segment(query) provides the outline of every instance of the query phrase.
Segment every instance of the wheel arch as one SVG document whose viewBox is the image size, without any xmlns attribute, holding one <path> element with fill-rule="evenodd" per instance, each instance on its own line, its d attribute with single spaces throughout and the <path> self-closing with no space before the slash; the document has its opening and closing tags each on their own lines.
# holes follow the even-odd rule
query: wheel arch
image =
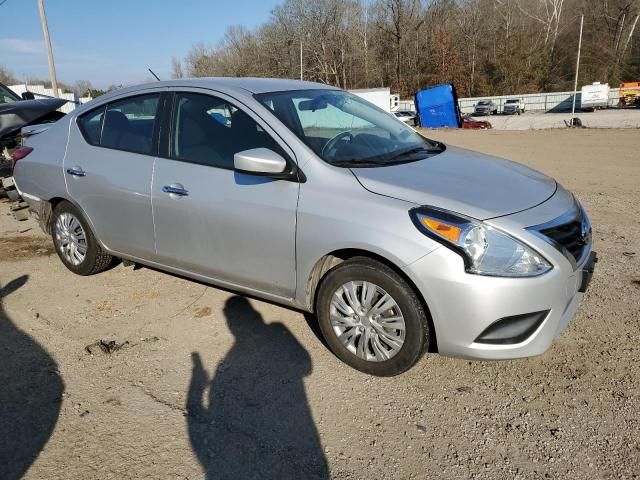
<svg viewBox="0 0 640 480">
<path fill-rule="evenodd" d="M 315 264 L 311 271 L 307 280 L 306 291 L 306 302 L 310 312 L 315 313 L 315 307 L 318 288 L 324 278 L 328 272 L 338 265 L 354 257 L 365 257 L 379 262 L 390 268 L 396 273 L 413 289 L 421 303 L 427 315 L 428 323 L 430 329 L 433 335 L 433 342 L 430 342 L 429 348 L 429 352 L 434 353 L 438 352 L 437 345 L 437 335 L 428 304 L 413 281 L 398 265 L 381 255 L 370 251 L 357 248 L 346 248 L 335 250 L 321 257 Z"/>
<path fill-rule="evenodd" d="M 94 236 L 98 243 L 104 250 L 109 251 L 107 247 L 96 234 L 96 230 L 92 220 L 81 206 L 70 198 L 65 196 L 56 195 L 51 198 L 41 201 L 40 210 L 38 213 L 38 220 L 41 228 L 48 234 L 52 234 L 52 226 L 51 222 L 53 214 L 53 210 L 62 202 L 67 202 L 71 204 L 81 212 L 84 218 L 88 223 Z"/>
</svg>

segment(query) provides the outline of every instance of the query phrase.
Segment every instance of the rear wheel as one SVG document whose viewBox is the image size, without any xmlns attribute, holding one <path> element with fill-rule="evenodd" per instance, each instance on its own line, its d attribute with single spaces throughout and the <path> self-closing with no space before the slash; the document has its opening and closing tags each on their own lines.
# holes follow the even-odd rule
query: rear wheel
<svg viewBox="0 0 640 480">
<path fill-rule="evenodd" d="M 55 207 L 52 217 L 52 236 L 56 251 L 60 259 L 67 268 L 78 275 L 91 275 L 103 271 L 111 264 L 113 257 L 104 251 L 100 246 L 80 210 L 68 202 L 62 202 Z"/>
<path fill-rule="evenodd" d="M 430 333 L 426 313 L 414 290 L 393 270 L 380 262 L 364 257 L 355 257 L 342 263 L 327 273 L 320 284 L 316 304 L 316 312 L 323 335 L 334 354 L 347 364 L 365 373 L 380 376 L 390 376 L 397 375 L 409 369 L 419 360 L 429 344 Z"/>
</svg>

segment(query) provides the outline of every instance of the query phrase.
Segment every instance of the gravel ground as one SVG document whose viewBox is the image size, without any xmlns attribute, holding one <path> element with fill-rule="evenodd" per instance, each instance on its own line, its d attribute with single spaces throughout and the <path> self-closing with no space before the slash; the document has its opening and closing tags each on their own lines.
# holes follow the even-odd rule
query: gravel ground
<svg viewBox="0 0 640 480">
<path fill-rule="evenodd" d="M 429 131 L 441 141 L 513 158 L 555 176 L 578 195 L 592 217 L 600 260 L 595 276 L 575 319 L 544 356 L 503 362 L 473 362 L 428 355 L 408 373 L 389 379 L 369 377 L 341 364 L 317 338 L 313 320 L 300 313 L 153 270 L 118 267 L 86 279 L 70 274 L 61 264 L 32 221 L 17 223 L 8 216 L 8 204 L 0 204 L 0 439 L 0 475 L 1 479 L 244 478 L 430 479 L 437 478 L 535 479 L 540 478 L 640 478 L 639 324 L 640 320 L 640 133 L 630 130 L 502 132 Z"/>
<path fill-rule="evenodd" d="M 571 118 L 571 112 L 552 113 L 534 112 L 526 112 L 521 115 L 494 115 L 487 117 L 479 116 L 474 118 L 481 120 L 489 120 L 494 129 L 505 130 L 521 130 L 565 128 L 565 122 Z M 640 108 L 630 108 L 626 109 L 618 109 L 600 110 L 593 112 L 576 111 L 575 116 L 581 119 L 584 127 L 617 129 L 624 128 L 640 128 Z"/>
</svg>

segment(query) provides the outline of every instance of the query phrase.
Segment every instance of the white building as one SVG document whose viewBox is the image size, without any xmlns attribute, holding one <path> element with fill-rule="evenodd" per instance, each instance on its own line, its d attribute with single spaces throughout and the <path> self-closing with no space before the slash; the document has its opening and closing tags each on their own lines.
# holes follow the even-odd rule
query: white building
<svg viewBox="0 0 640 480">
<path fill-rule="evenodd" d="M 37 99 L 40 96 L 53 97 L 53 91 L 51 88 L 47 88 L 42 85 L 33 85 L 22 84 L 18 85 L 13 85 L 8 87 L 17 94 L 21 96 L 23 93 L 28 91 L 33 93 Z M 73 93 L 61 93 L 60 98 L 70 101 L 62 106 L 59 110 L 65 113 L 68 113 L 75 109 L 78 104 L 86 103 L 93 99 L 90 97 L 78 97 Z"/>
</svg>

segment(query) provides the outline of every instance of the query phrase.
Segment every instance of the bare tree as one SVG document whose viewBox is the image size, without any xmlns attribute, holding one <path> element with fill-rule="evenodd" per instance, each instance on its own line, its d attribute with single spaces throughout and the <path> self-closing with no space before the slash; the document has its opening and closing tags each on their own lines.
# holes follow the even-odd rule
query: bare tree
<svg viewBox="0 0 640 480">
<path fill-rule="evenodd" d="M 87 95 L 93 88 L 92 83 L 87 80 L 77 80 L 73 86 L 73 90 L 74 94 L 78 97 L 83 97 Z"/>
<path fill-rule="evenodd" d="M 578 24 L 574 12 L 586 13 L 581 76 L 586 81 L 607 81 L 613 83 L 640 79 L 640 44 L 636 40 L 640 0 L 283 0 L 273 10 L 269 20 L 254 30 L 238 26 L 227 29 L 223 40 L 213 47 L 195 43 L 180 68 L 188 75 L 241 75 L 299 78 L 301 68 L 305 79 L 336 85 L 344 88 L 389 86 L 405 97 L 418 90 L 442 82 L 453 82 L 461 94 L 478 95 L 533 92 L 551 88 L 570 88 L 575 66 L 571 59 L 575 54 Z"/>
<path fill-rule="evenodd" d="M 9 70 L 4 67 L 0 65 L 0 83 L 2 83 L 6 85 L 9 85 L 17 83 L 17 79 L 14 76 Z"/>
<path fill-rule="evenodd" d="M 174 79 L 179 79 L 184 77 L 184 75 L 182 67 L 182 63 L 178 58 L 174 57 L 172 59 L 172 64 L 171 77 Z"/>
</svg>

